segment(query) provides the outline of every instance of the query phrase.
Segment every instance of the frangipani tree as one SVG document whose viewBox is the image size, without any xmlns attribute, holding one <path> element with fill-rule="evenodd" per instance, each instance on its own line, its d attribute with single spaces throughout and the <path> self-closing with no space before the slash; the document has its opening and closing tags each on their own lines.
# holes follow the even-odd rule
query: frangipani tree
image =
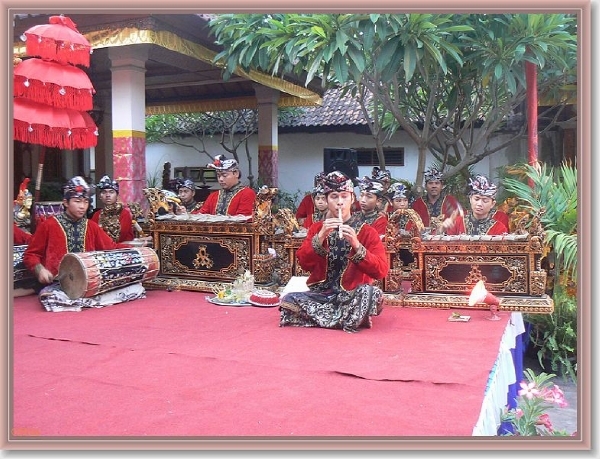
<svg viewBox="0 0 600 459">
<path fill-rule="evenodd" d="M 318 75 L 326 85 L 345 85 L 357 95 L 366 91 L 391 114 L 385 126 L 390 133 L 401 127 L 413 140 L 419 149 L 419 163 L 415 182 L 421 184 L 427 152 L 431 154 L 441 163 L 453 166 L 445 171 L 447 178 L 508 145 L 509 141 L 491 148 L 490 141 L 511 114 L 517 113 L 526 97 L 524 62 L 529 61 L 539 66 L 538 89 L 542 94 L 576 81 L 576 25 L 574 16 L 565 14 L 224 14 L 216 17 L 210 24 L 217 41 L 224 49 L 214 58 L 224 69 L 224 78 L 228 78 L 238 67 L 245 70 L 254 69 L 278 75 L 294 72 L 304 76 L 307 83 Z M 373 102 L 372 119 L 386 120 Z M 525 132 L 523 127 L 515 132 L 511 142 L 520 139 Z"/>
</svg>

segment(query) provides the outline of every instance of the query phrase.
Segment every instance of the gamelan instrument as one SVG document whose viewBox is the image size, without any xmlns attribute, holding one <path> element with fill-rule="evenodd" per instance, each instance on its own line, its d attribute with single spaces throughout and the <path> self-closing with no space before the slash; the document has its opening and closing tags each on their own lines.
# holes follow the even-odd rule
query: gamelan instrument
<svg viewBox="0 0 600 459">
<path fill-rule="evenodd" d="M 65 254 L 59 266 L 58 278 L 62 290 L 72 299 L 91 297 L 128 285 L 153 279 L 158 275 L 160 264 L 157 253 L 149 247 L 140 247 L 103 251 L 95 251 Z"/>
</svg>

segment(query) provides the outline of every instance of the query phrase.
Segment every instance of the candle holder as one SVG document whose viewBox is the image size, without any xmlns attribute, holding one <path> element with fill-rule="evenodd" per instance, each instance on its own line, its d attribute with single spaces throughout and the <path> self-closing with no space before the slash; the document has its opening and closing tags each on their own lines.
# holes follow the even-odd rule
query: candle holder
<svg viewBox="0 0 600 459">
<path fill-rule="evenodd" d="M 488 292 L 482 280 L 479 280 L 476 284 L 472 291 L 470 295 L 468 304 L 471 307 L 478 303 L 483 303 L 488 304 L 490 308 L 491 316 L 487 317 L 488 320 L 499 320 L 500 316 L 498 313 L 498 308 L 500 303 L 500 299 L 494 295 Z"/>
</svg>

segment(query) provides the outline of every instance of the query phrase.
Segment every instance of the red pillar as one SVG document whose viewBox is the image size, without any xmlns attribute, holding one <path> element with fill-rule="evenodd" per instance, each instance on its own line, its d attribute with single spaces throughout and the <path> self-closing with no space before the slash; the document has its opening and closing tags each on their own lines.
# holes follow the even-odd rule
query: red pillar
<svg viewBox="0 0 600 459">
<path fill-rule="evenodd" d="M 537 68 L 535 64 L 527 61 L 525 64 L 527 91 L 528 128 L 528 161 L 531 166 L 538 160 L 538 107 L 537 84 Z"/>
<path fill-rule="evenodd" d="M 146 185 L 146 172 L 145 149 L 146 145 L 145 130 L 145 66 L 147 54 L 140 50 L 129 47 L 113 47 L 108 49 L 111 62 L 112 126 L 113 141 L 112 164 L 113 173 L 112 178 L 119 182 L 120 187 L 119 198 L 124 203 L 139 203 L 145 210 L 148 202 L 143 193 L 143 189 Z"/>
</svg>

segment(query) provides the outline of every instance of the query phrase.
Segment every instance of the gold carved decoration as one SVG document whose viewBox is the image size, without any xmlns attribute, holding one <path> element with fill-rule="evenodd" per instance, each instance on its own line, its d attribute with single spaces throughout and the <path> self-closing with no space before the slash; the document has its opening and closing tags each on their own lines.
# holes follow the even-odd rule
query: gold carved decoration
<svg viewBox="0 0 600 459">
<path fill-rule="evenodd" d="M 233 281 L 240 274 L 247 270 L 252 272 L 251 259 L 251 242 L 249 237 L 234 237 L 223 235 L 180 234 L 180 235 L 171 234 L 171 235 L 160 235 L 158 249 L 161 262 L 161 270 L 163 274 L 187 277 L 195 277 L 214 280 L 228 280 Z M 200 247 L 206 248 L 211 245 L 225 256 L 229 254 L 233 262 L 214 270 L 214 263 L 209 267 L 194 264 L 190 266 L 183 263 L 181 258 L 177 258 L 177 253 L 188 250 L 194 254 L 202 253 Z M 197 250 L 194 245 L 198 245 Z"/>
<path fill-rule="evenodd" d="M 256 233 L 265 235 L 273 233 L 272 202 L 278 193 L 278 188 L 263 186 L 258 190 L 254 204 L 253 211 L 253 221 L 256 227 Z"/>
<path fill-rule="evenodd" d="M 420 235 L 424 228 L 423 222 L 417 212 L 412 209 L 398 209 L 390 215 L 386 229 L 386 234 L 384 239 L 386 247 L 386 250 L 398 252 L 402 248 L 409 248 L 411 237 Z M 413 222 L 413 228 L 411 232 L 406 231 L 406 223 L 402 224 L 409 221 Z"/>
<path fill-rule="evenodd" d="M 200 245 L 197 252 L 196 257 L 193 262 L 194 267 L 197 269 L 205 268 L 209 269 L 213 267 L 214 263 L 207 251 L 206 245 Z"/>
<path fill-rule="evenodd" d="M 297 220 L 294 214 L 290 209 L 286 208 L 280 208 L 274 216 L 273 219 L 274 227 L 277 229 L 281 229 L 286 236 L 291 236 L 295 232 L 300 231 L 300 225 Z"/>
<path fill-rule="evenodd" d="M 439 292 L 443 291 L 450 292 L 463 291 L 474 284 L 473 279 L 477 280 L 485 278 L 480 273 L 480 266 L 488 266 L 497 270 L 502 268 L 508 273 L 508 278 L 502 282 L 493 284 L 486 282 L 487 288 L 497 292 L 497 291 L 527 294 L 527 271 L 526 256 L 485 256 L 462 255 L 458 254 L 439 255 L 429 254 L 425 256 L 425 266 L 424 273 L 425 283 L 424 287 L 427 292 L 434 291 Z M 444 271 L 455 271 L 460 266 L 467 266 L 470 270 L 468 276 L 453 282 L 444 276 Z"/>
<path fill-rule="evenodd" d="M 394 294 L 384 293 L 384 305 L 392 307 L 431 308 L 444 309 L 456 308 L 463 309 L 488 310 L 490 307 L 482 303 L 478 303 L 473 306 L 468 306 L 468 295 L 428 294 Z M 554 310 L 554 304 L 552 299 L 545 294 L 541 297 L 521 297 L 509 296 L 500 298 L 499 311 L 519 312 L 545 314 L 551 314 Z"/>
<path fill-rule="evenodd" d="M 467 285 L 474 285 L 480 280 L 481 280 L 485 283 L 488 279 L 483 275 L 482 275 L 481 271 L 477 265 L 473 265 L 471 270 L 469 274 L 465 280 Z"/>
</svg>

